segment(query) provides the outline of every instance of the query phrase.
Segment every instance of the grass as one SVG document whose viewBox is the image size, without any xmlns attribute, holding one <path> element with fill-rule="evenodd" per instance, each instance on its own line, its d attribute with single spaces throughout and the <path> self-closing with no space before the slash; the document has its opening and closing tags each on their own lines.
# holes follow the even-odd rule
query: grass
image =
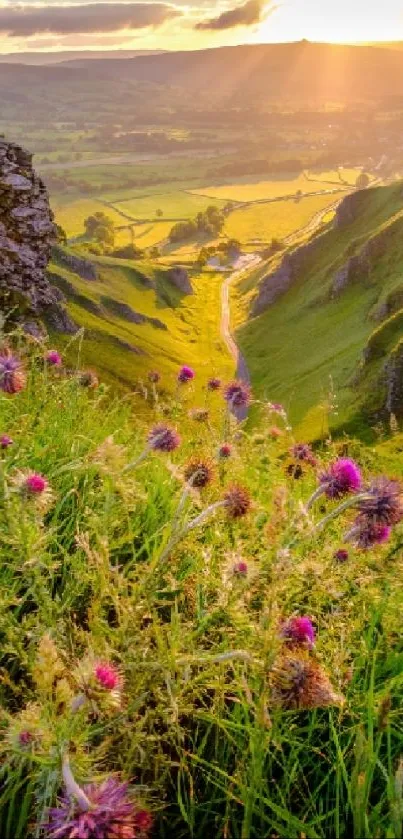
<svg viewBox="0 0 403 839">
<path fill-rule="evenodd" d="M 117 212 L 113 208 L 104 206 L 102 202 L 92 199 L 80 199 L 56 198 L 51 201 L 52 209 L 54 213 L 56 222 L 64 229 L 68 237 L 75 237 L 84 234 L 84 221 L 88 216 L 100 211 L 105 212 L 112 221 L 118 226 L 125 223 L 125 219 Z"/>
<path fill-rule="evenodd" d="M 362 413 L 372 389 L 378 396 L 382 390 L 371 375 L 360 382 L 360 362 L 368 340 L 375 327 L 373 313 L 387 296 L 400 283 L 402 254 L 400 226 L 394 224 L 396 213 L 400 216 L 402 208 L 401 187 L 393 185 L 364 193 L 362 207 L 355 221 L 343 230 L 331 230 L 324 235 L 318 248 L 290 289 L 257 318 L 247 321 L 249 307 L 257 286 L 271 268 L 264 264 L 254 275 L 240 281 L 234 289 L 234 321 L 240 324 L 237 334 L 242 351 L 245 355 L 255 387 L 263 396 L 269 394 L 286 405 L 293 421 L 302 437 L 321 436 L 327 429 L 329 415 L 332 430 L 341 429 L 351 421 L 362 434 L 370 434 L 371 420 Z M 339 268 L 372 237 L 386 230 L 385 249 L 372 261 L 370 277 L 352 283 L 334 300 L 331 294 L 332 280 Z M 329 411 L 329 406 L 336 400 L 337 404 Z"/>
<path fill-rule="evenodd" d="M 343 193 L 331 195 L 311 197 L 299 200 L 293 199 L 273 204 L 259 204 L 238 209 L 230 214 L 226 220 L 224 231 L 228 236 L 238 239 L 243 244 L 268 244 L 273 237 L 284 239 L 309 222 L 311 218 L 339 198 L 343 197 Z"/>
<path fill-rule="evenodd" d="M 221 202 L 217 201 L 213 202 L 209 199 L 180 190 L 170 192 L 163 192 L 141 197 L 127 198 L 123 201 L 115 201 L 114 206 L 118 209 L 130 215 L 135 219 L 151 219 L 155 218 L 157 209 L 162 210 L 164 216 L 172 220 L 194 217 L 198 212 L 203 211 L 212 203 L 219 207 Z"/>
<path fill-rule="evenodd" d="M 335 188 L 341 183 L 336 173 L 334 173 L 334 182 L 326 184 L 323 175 L 330 178 L 332 173 L 321 173 L 317 180 L 315 173 L 309 172 L 309 180 L 304 173 L 299 174 L 291 173 L 287 176 L 272 177 L 266 180 L 260 178 L 255 180 L 248 180 L 240 178 L 238 183 L 230 183 L 223 185 L 201 187 L 193 191 L 194 193 L 226 201 L 236 201 L 245 202 L 276 198 L 293 195 L 300 189 L 303 193 Z"/>
<path fill-rule="evenodd" d="M 15 347 L 28 373 L 27 388 L 15 396 L 0 395 L 0 428 L 15 440 L 1 457 L 0 573 L 1 577 L 1 765 L 0 814 L 4 839 L 38 836 L 47 811 L 62 788 L 61 761 L 68 751 L 77 783 L 98 782 L 116 772 L 131 783 L 137 802 L 153 811 L 154 836 L 201 839 L 207 835 L 254 839 L 273 835 L 312 839 L 396 837 L 402 833 L 402 652 L 401 647 L 402 525 L 395 527 L 389 543 L 365 552 L 350 546 L 347 562 L 340 564 L 333 557 L 355 513 L 350 509 L 317 532 L 305 526 L 300 507 L 317 484 L 313 467 L 305 467 L 303 478 L 294 481 L 287 469 L 293 436 L 281 423 L 282 437 L 272 439 L 264 410 L 258 435 L 227 424 L 220 394 L 213 395 L 219 416 L 210 426 L 190 422 L 182 402 L 158 400 L 153 419 L 178 425 L 183 443 L 172 455 L 153 453 L 129 471 L 124 469 L 143 452 L 147 430 L 138 419 L 132 395 L 114 400 L 104 387 L 91 393 L 81 387 L 75 373 L 43 368 L 44 347 L 29 348 L 18 338 Z M 317 700 L 319 707 L 289 710 L 284 698 L 276 702 L 279 666 L 291 655 L 280 635 L 282 620 L 310 614 L 317 632 L 315 649 L 295 649 L 292 655 L 329 674 L 333 694 Z M 233 479 L 246 487 L 254 503 L 246 517 L 233 520 L 222 509 L 173 544 L 174 520 L 183 526 L 220 498 Z M 372 450 L 346 438 L 345 450 L 360 463 L 365 478 L 388 469 L 402 476 L 401 434 Z M 183 467 L 197 453 L 210 458 L 216 469 L 216 478 L 204 490 L 184 493 Z M 18 490 L 15 481 L 21 470 L 36 470 L 47 477 L 52 493 L 46 510 Z M 115 698 L 94 683 L 94 661 L 114 661 L 123 676 L 122 688 Z M 224 427 L 234 447 L 229 464 L 216 462 Z M 337 445 L 317 449 L 319 472 L 338 454 Z M 247 576 L 234 574 L 234 563 L 242 558 L 247 562 Z M 72 714 L 72 701 L 85 691 L 90 698 Z M 336 693 L 345 696 L 342 704 L 331 705 Z M 315 522 L 322 516 L 317 504 L 311 512 Z M 324 500 L 327 512 L 335 505 Z"/>
</svg>

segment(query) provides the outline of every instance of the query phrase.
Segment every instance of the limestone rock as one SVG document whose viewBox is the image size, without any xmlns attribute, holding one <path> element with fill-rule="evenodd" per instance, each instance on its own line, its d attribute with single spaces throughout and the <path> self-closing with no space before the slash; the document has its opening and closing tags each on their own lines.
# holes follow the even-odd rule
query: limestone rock
<svg viewBox="0 0 403 839">
<path fill-rule="evenodd" d="M 188 272 L 183 267 L 175 266 L 169 270 L 167 276 L 168 281 L 177 287 L 181 291 L 185 294 L 193 294 L 193 289 L 189 277 Z"/>
</svg>

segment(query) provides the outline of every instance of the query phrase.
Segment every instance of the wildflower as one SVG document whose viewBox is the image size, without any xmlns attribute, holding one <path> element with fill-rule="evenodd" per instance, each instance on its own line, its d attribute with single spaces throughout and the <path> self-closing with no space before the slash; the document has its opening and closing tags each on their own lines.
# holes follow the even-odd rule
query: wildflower
<svg viewBox="0 0 403 839">
<path fill-rule="evenodd" d="M 116 666 L 109 662 L 94 660 L 90 654 L 79 666 L 75 674 L 75 680 L 80 685 L 81 693 L 73 699 L 72 707 L 74 711 L 78 710 L 87 700 L 91 702 L 97 712 L 110 713 L 120 709 L 122 705 L 122 696 L 124 680 L 120 672 Z"/>
<path fill-rule="evenodd" d="M 51 351 L 48 351 L 45 357 L 46 362 L 50 365 L 55 366 L 61 366 L 62 364 L 62 358 L 58 351 L 54 350 L 49 350 Z"/>
<path fill-rule="evenodd" d="M 385 524 L 379 522 L 375 522 L 365 517 L 358 517 L 355 528 L 353 526 L 350 537 L 356 546 L 360 548 L 367 549 L 384 543 L 389 540 L 391 533 L 391 527 Z"/>
<path fill-rule="evenodd" d="M 232 453 L 232 448 L 230 444 L 226 443 L 225 443 L 220 446 L 219 451 L 219 457 L 225 459 L 230 457 Z"/>
<path fill-rule="evenodd" d="M 13 479 L 13 482 L 22 499 L 34 505 L 42 513 L 46 512 L 53 499 L 53 494 L 50 488 L 48 480 L 41 474 L 34 472 L 18 472 Z"/>
<path fill-rule="evenodd" d="M 149 813 L 138 808 L 130 798 L 128 792 L 128 785 L 110 777 L 100 784 L 90 783 L 80 789 L 74 780 L 67 780 L 65 791 L 58 801 L 58 806 L 49 810 L 48 821 L 45 827 L 47 839 L 143 839 L 150 830 L 152 821 Z"/>
<path fill-rule="evenodd" d="M 208 380 L 207 385 L 207 389 L 211 391 L 216 391 L 220 389 L 221 385 L 221 381 L 219 378 L 213 377 Z"/>
<path fill-rule="evenodd" d="M 233 519 L 236 519 L 245 516 L 248 512 L 251 506 L 251 500 L 248 491 L 240 485 L 234 484 L 227 488 L 224 498 L 225 505 L 227 509 L 228 516 Z"/>
<path fill-rule="evenodd" d="M 13 443 L 14 442 L 11 437 L 10 437 L 6 434 L 4 434 L 0 436 L 0 448 L 4 450 L 10 447 Z"/>
<path fill-rule="evenodd" d="M 203 423 L 203 422 L 207 422 L 209 417 L 209 412 L 207 409 L 201 408 L 194 408 L 190 413 L 191 418 L 195 420 L 196 421 Z"/>
<path fill-rule="evenodd" d="M 296 463 L 292 462 L 293 463 L 288 464 L 286 468 L 286 473 L 291 477 L 297 480 L 301 478 L 303 476 L 304 472 L 302 467 L 300 463 Z"/>
<path fill-rule="evenodd" d="M 189 461 L 185 468 L 185 472 L 184 472 L 186 480 L 194 487 L 199 488 L 205 488 L 214 478 L 214 467 L 211 461 L 208 459 L 203 460 L 196 457 Z"/>
<path fill-rule="evenodd" d="M 40 495 L 45 492 L 48 486 L 48 480 L 38 473 L 32 473 L 26 477 L 23 487 L 27 495 Z"/>
<path fill-rule="evenodd" d="M 246 576 L 248 571 L 248 566 L 246 562 L 242 560 L 238 560 L 240 561 L 235 562 L 233 566 L 233 573 L 238 576 Z"/>
<path fill-rule="evenodd" d="M 334 554 L 334 559 L 339 562 L 342 563 L 346 562 L 348 559 L 348 555 L 349 557 L 348 551 L 345 549 L 339 548 Z"/>
<path fill-rule="evenodd" d="M 86 371 L 81 373 L 79 379 L 80 384 L 84 387 L 91 389 L 95 389 L 99 386 L 99 381 L 96 375 L 93 371 Z"/>
<path fill-rule="evenodd" d="M 15 356 L 7 349 L 0 351 L 0 390 L 9 394 L 14 394 L 24 389 L 26 382 L 26 377 L 19 358 Z"/>
<path fill-rule="evenodd" d="M 150 448 L 156 451 L 171 452 L 175 450 L 180 444 L 180 438 L 176 430 L 166 425 L 161 424 L 154 427 L 150 432 L 148 436 L 148 441 Z"/>
<path fill-rule="evenodd" d="M 315 457 L 309 444 L 301 443 L 297 443 L 291 448 L 290 453 L 296 461 L 301 461 L 313 466 L 316 465 L 317 461 Z"/>
<path fill-rule="evenodd" d="M 225 388 L 224 395 L 225 400 L 232 406 L 239 407 L 245 407 L 249 405 L 251 397 L 251 393 L 249 385 L 243 381 L 235 380 L 227 385 Z"/>
<path fill-rule="evenodd" d="M 268 403 L 267 406 L 268 410 L 272 413 L 277 414 L 282 417 L 286 417 L 286 412 L 283 406 L 279 403 Z"/>
<path fill-rule="evenodd" d="M 96 680 L 104 689 L 109 691 L 117 688 L 121 682 L 121 678 L 119 672 L 112 664 L 106 663 L 100 663 L 95 666 L 94 675 Z"/>
<path fill-rule="evenodd" d="M 344 698 L 335 692 L 327 675 L 319 664 L 306 656 L 291 653 L 280 658 L 275 664 L 270 674 L 271 692 L 273 703 L 287 710 L 300 709 L 312 709 L 332 705 L 343 704 Z"/>
<path fill-rule="evenodd" d="M 35 735 L 30 731 L 25 729 L 20 732 L 18 736 L 18 742 L 21 747 L 24 748 L 30 747 L 35 739 Z"/>
<path fill-rule="evenodd" d="M 180 370 L 177 378 L 179 383 L 185 384 L 194 378 L 195 374 L 193 369 L 186 365 L 184 365 Z"/>
<path fill-rule="evenodd" d="M 281 629 L 281 636 L 291 644 L 297 646 L 304 646 L 313 647 L 315 642 L 315 631 L 312 623 L 309 617 L 304 616 L 300 617 L 293 617 L 285 622 Z"/>
<path fill-rule="evenodd" d="M 151 383 L 156 384 L 160 381 L 161 376 L 159 372 L 157 371 L 150 371 L 148 374 L 148 378 Z"/>
<path fill-rule="evenodd" d="M 355 493 L 360 489 L 362 481 L 360 469 L 353 460 L 346 458 L 340 458 L 330 465 L 327 471 L 320 476 L 320 482 L 321 488 L 328 498 L 333 499 L 338 499 L 350 493 Z"/>
<path fill-rule="evenodd" d="M 403 507 L 402 488 L 398 481 L 394 481 L 384 477 L 379 477 L 373 481 L 368 490 L 368 495 L 365 499 L 361 500 L 358 506 L 363 521 L 364 518 L 368 520 L 370 524 L 375 525 L 381 524 L 383 525 L 392 526 L 400 522 L 403 518 Z"/>
<path fill-rule="evenodd" d="M 268 433 L 270 437 L 274 440 L 277 439 L 282 436 L 283 433 L 281 429 L 276 426 L 273 426 L 269 428 Z"/>
</svg>

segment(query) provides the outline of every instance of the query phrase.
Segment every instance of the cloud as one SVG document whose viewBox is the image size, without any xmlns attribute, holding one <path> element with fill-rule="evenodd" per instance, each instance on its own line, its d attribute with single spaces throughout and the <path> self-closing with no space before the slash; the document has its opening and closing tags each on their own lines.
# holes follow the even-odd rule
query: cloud
<svg viewBox="0 0 403 839">
<path fill-rule="evenodd" d="M 232 9 L 224 11 L 218 16 L 200 22 L 196 24 L 195 29 L 200 30 L 224 30 L 233 28 L 239 26 L 250 26 L 262 20 L 264 8 L 263 0 L 248 0 L 245 3 Z M 270 12 L 275 10 L 271 7 Z"/>
<path fill-rule="evenodd" d="M 103 3 L 99 3 L 71 6 L 42 6 L 30 7 L 24 6 L 0 7 L 0 32 L 12 37 L 25 37 L 42 33 L 66 34 L 111 32 L 123 29 L 141 29 L 147 27 L 156 27 L 161 25 L 166 21 L 180 14 L 179 10 L 172 6 L 165 3 Z"/>
</svg>

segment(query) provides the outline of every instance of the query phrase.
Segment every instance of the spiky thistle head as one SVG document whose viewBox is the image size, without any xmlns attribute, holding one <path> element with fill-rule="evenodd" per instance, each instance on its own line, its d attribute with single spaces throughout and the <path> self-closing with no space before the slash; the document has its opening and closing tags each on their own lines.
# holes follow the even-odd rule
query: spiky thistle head
<svg viewBox="0 0 403 839">
<path fill-rule="evenodd" d="M 88 802 L 85 810 L 82 803 L 66 789 L 60 798 L 57 807 L 50 809 L 47 822 L 44 826 L 45 834 L 48 839 L 145 839 L 151 827 L 152 822 L 150 814 L 146 811 L 138 808 L 129 795 L 129 789 L 127 784 L 111 777 L 99 784 L 92 783 L 84 786 L 82 790 L 83 796 Z"/>
<path fill-rule="evenodd" d="M 151 448 L 156 451 L 167 452 L 171 452 L 177 449 L 180 444 L 180 437 L 175 429 L 167 425 L 159 424 L 154 427 L 149 433 L 148 438 L 148 443 Z"/>
<path fill-rule="evenodd" d="M 190 418 L 198 422 L 203 423 L 207 422 L 209 418 L 209 413 L 208 409 L 204 408 L 195 408 L 190 411 Z"/>
<path fill-rule="evenodd" d="M 124 679 L 119 669 L 112 663 L 108 661 L 94 659 L 91 654 L 81 662 L 74 675 L 75 680 L 83 694 L 95 707 L 98 712 L 113 713 L 122 708 Z"/>
<path fill-rule="evenodd" d="M 99 384 L 98 378 L 94 372 L 90 370 L 81 373 L 79 377 L 79 381 L 82 387 L 90 389 L 96 389 Z"/>
<path fill-rule="evenodd" d="M 243 560 L 239 560 L 234 563 L 233 567 L 233 571 L 234 575 L 242 577 L 246 577 L 248 572 L 248 567 L 247 563 Z"/>
<path fill-rule="evenodd" d="M 299 655 L 291 653 L 280 657 L 275 663 L 270 674 L 271 696 L 273 704 L 288 710 L 306 709 L 308 710 L 326 706 L 343 704 L 344 698 L 336 693 L 327 675 L 319 664 L 301 652 Z"/>
<path fill-rule="evenodd" d="M 237 407 L 245 407 L 249 405 L 251 398 L 251 390 L 249 386 L 246 382 L 239 380 L 234 380 L 225 387 L 224 394 L 224 398 L 228 404 Z"/>
<path fill-rule="evenodd" d="M 190 367 L 186 365 L 183 365 L 180 370 L 177 377 L 179 383 L 185 384 L 192 380 L 195 376 L 195 371 Z"/>
<path fill-rule="evenodd" d="M 402 485 L 397 481 L 388 479 L 387 477 L 382 476 L 377 478 L 373 481 L 368 489 L 366 498 L 360 501 L 358 507 L 361 514 L 361 522 L 366 518 L 371 525 L 383 525 L 392 526 L 400 522 L 403 518 L 403 504 Z"/>
<path fill-rule="evenodd" d="M 223 459 L 226 459 L 230 457 L 232 453 L 232 447 L 229 443 L 224 443 L 220 446 L 219 451 L 219 457 Z"/>
<path fill-rule="evenodd" d="M 389 540 L 392 530 L 389 525 L 374 521 L 365 516 L 359 516 L 356 521 L 356 525 L 352 531 L 352 541 L 358 548 L 367 549 L 383 544 Z"/>
<path fill-rule="evenodd" d="M 344 549 L 345 548 L 341 548 L 337 550 L 336 550 L 334 554 L 334 558 L 337 562 L 342 563 L 346 562 L 348 559 L 349 553 L 348 555 L 348 550 Z"/>
<path fill-rule="evenodd" d="M 228 517 L 232 519 L 237 519 L 243 517 L 249 512 L 251 505 L 251 501 L 249 493 L 245 488 L 237 484 L 233 484 L 228 487 L 224 496 L 224 500 L 227 511 Z"/>
<path fill-rule="evenodd" d="M 32 471 L 22 471 L 13 476 L 12 482 L 15 488 L 18 492 L 22 500 L 29 504 L 33 505 L 38 512 L 45 513 L 53 501 L 53 493 L 48 482 L 47 478 L 39 473 Z"/>
<path fill-rule="evenodd" d="M 9 394 L 16 394 L 25 388 L 26 382 L 26 378 L 20 359 L 16 356 L 7 348 L 0 351 L 0 390 Z"/>
<path fill-rule="evenodd" d="M 313 648 L 315 641 L 315 631 L 311 619 L 305 615 L 300 617 L 292 617 L 285 622 L 281 628 L 281 635 L 287 642 L 291 646 L 305 646 L 309 648 Z"/>
<path fill-rule="evenodd" d="M 207 385 L 207 389 L 210 391 L 216 391 L 220 389 L 221 385 L 221 380 L 216 377 L 212 377 L 208 380 Z"/>
<path fill-rule="evenodd" d="M 148 379 L 151 383 L 156 384 L 160 381 L 161 376 L 159 372 L 157 371 L 150 371 L 148 374 Z"/>
<path fill-rule="evenodd" d="M 13 446 L 13 440 L 9 435 L 5 434 L 4 434 L 0 436 L 0 448 L 4 450 L 8 449 L 12 444 Z"/>
<path fill-rule="evenodd" d="M 315 466 L 317 462 L 310 445 L 305 443 L 297 443 L 291 448 L 290 453 L 294 459 L 294 460 L 304 462 L 310 465 Z"/>
<path fill-rule="evenodd" d="M 186 481 L 196 488 L 202 489 L 212 482 L 215 476 L 214 464 L 209 458 L 193 457 L 185 466 L 184 473 Z"/>
<path fill-rule="evenodd" d="M 357 492 L 361 488 L 362 480 L 360 469 L 352 459 L 348 458 L 340 458 L 329 465 L 329 468 L 320 475 L 320 483 L 326 496 L 331 499 L 339 499 L 348 494 Z"/>
<path fill-rule="evenodd" d="M 57 367 L 62 365 L 62 358 L 60 354 L 57 350 L 51 350 L 46 353 L 45 357 L 45 361 L 51 366 L 55 366 Z"/>
</svg>

